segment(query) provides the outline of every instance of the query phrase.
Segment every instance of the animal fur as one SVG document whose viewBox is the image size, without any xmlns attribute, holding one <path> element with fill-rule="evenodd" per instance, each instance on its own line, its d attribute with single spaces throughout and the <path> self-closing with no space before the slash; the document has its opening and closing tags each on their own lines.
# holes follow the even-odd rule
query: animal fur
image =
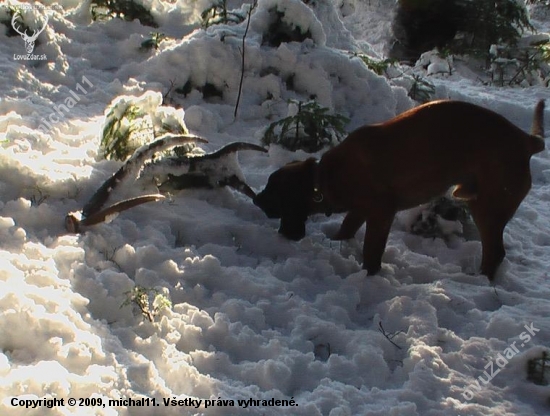
<svg viewBox="0 0 550 416">
<path fill-rule="evenodd" d="M 325 153 L 318 163 L 313 159 L 288 164 L 271 174 L 265 189 L 253 200 L 269 217 L 281 219 L 279 232 L 289 239 L 298 240 L 305 236 L 305 224 L 308 216 L 315 213 L 348 212 L 335 239 L 351 239 L 363 223 L 367 222 L 363 252 L 363 267 L 372 275 L 379 271 L 388 236 L 395 214 L 399 211 L 422 204 L 454 187 L 453 196 L 466 201 L 480 234 L 482 245 L 481 273 L 492 279 L 504 257 L 503 230 L 531 188 L 530 157 L 544 149 L 543 132 L 544 101 L 540 101 L 536 107 L 531 134 L 526 133 L 497 113 L 470 103 L 455 101 L 435 101 L 410 110 L 384 123 L 364 126 L 352 132 L 342 143 Z"/>
</svg>

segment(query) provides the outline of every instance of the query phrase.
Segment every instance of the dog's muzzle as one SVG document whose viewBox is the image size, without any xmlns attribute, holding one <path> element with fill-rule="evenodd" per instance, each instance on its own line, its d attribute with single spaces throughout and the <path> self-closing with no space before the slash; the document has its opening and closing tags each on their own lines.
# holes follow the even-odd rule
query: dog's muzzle
<svg viewBox="0 0 550 416">
<path fill-rule="evenodd" d="M 254 197 L 253 202 L 258 207 L 265 213 L 268 218 L 272 219 L 277 218 L 281 218 L 281 214 L 280 205 L 277 199 L 271 196 L 264 191 L 262 191 Z"/>
<path fill-rule="evenodd" d="M 299 240 L 305 236 L 305 218 L 301 218 L 286 212 L 284 219 L 281 200 L 278 196 L 274 196 L 272 192 L 267 191 L 265 190 L 256 195 L 252 202 L 261 209 L 269 219 L 282 219 L 278 232 L 288 239 L 296 241 Z"/>
</svg>

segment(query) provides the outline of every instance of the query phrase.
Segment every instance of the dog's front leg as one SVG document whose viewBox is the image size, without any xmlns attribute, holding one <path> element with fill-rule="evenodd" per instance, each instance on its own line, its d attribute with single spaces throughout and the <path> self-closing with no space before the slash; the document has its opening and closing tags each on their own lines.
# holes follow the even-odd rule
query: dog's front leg
<svg viewBox="0 0 550 416">
<path fill-rule="evenodd" d="M 364 212 L 354 211 L 350 211 L 345 217 L 339 230 L 332 238 L 334 240 L 345 240 L 350 239 L 354 237 L 358 230 L 363 224 L 366 220 Z"/>
<path fill-rule="evenodd" d="M 396 212 L 390 209 L 386 211 L 378 211 L 370 213 L 367 217 L 367 225 L 364 242 L 363 253 L 364 257 L 363 262 L 363 268 L 367 270 L 368 275 L 373 275 L 379 272 L 381 268 L 381 262 L 393 220 Z"/>
</svg>

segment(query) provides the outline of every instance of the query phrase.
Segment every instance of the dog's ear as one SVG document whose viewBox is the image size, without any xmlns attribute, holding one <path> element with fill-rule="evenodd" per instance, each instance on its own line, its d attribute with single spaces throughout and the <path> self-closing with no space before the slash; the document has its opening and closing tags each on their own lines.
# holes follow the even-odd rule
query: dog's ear
<svg viewBox="0 0 550 416">
<path fill-rule="evenodd" d="M 282 168 L 288 171 L 287 181 L 288 179 L 287 187 L 303 195 L 312 196 L 314 186 L 316 165 L 317 161 L 313 158 L 308 158 L 307 160 L 298 162 L 292 162 L 286 165 Z"/>
<path fill-rule="evenodd" d="M 292 169 L 288 169 L 291 164 L 287 164 L 274 172 L 269 176 L 268 181 L 264 189 L 253 198 L 253 203 L 262 209 L 269 218 L 281 218 L 282 214 L 282 208 L 285 200 L 287 200 L 292 191 L 287 184 L 292 181 Z"/>
</svg>

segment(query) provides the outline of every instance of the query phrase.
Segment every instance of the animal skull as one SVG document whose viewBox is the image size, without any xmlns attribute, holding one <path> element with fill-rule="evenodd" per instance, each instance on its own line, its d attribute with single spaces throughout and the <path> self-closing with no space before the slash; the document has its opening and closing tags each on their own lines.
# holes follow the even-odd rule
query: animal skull
<svg viewBox="0 0 550 416">
<path fill-rule="evenodd" d="M 24 41 L 26 50 L 29 54 L 33 52 L 35 46 L 35 42 L 40 33 L 45 29 L 48 22 L 48 18 L 47 14 L 43 27 L 39 30 L 34 30 L 32 35 L 30 36 L 26 34 L 27 28 L 23 33 L 16 25 L 17 17 L 21 16 L 21 13 L 14 13 L 11 21 L 13 29 L 19 34 L 20 34 Z"/>
</svg>

